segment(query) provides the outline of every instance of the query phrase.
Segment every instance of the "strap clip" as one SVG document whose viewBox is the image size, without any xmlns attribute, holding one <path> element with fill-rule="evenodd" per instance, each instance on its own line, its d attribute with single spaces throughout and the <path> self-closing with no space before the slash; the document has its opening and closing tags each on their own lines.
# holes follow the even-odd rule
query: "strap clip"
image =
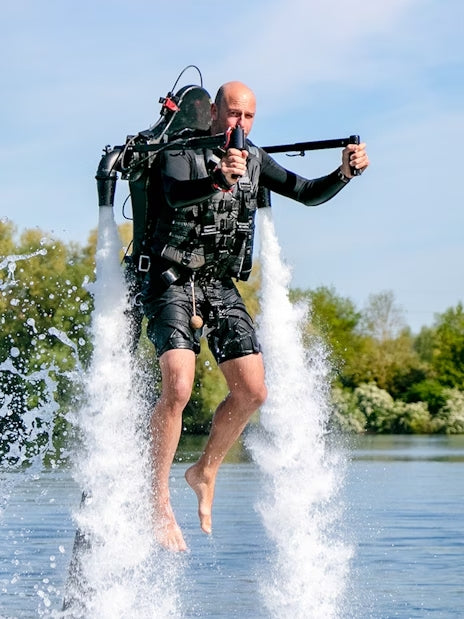
<svg viewBox="0 0 464 619">
<path fill-rule="evenodd" d="M 141 254 L 139 257 L 138 266 L 138 271 L 143 272 L 147 272 L 150 270 L 151 262 L 150 256 Z"/>
</svg>

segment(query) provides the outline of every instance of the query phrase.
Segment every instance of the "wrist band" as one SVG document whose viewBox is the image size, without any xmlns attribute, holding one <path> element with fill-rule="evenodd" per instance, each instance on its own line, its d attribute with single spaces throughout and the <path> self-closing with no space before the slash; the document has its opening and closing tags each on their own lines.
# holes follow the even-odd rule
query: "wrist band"
<svg viewBox="0 0 464 619">
<path fill-rule="evenodd" d="M 338 168 L 337 173 L 337 175 L 340 181 L 341 181 L 345 184 L 347 184 L 351 179 L 348 177 L 343 173 L 341 168 Z"/>
</svg>

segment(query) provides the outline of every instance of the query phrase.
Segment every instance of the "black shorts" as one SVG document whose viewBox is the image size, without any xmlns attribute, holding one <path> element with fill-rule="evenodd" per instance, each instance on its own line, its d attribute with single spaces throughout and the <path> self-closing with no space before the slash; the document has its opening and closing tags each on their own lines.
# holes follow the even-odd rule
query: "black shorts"
<svg viewBox="0 0 464 619">
<path fill-rule="evenodd" d="M 190 327 L 190 320 L 193 314 L 192 290 L 190 281 L 172 284 L 167 290 L 157 293 L 157 285 L 152 284 L 148 275 L 142 296 L 144 311 L 148 319 L 147 334 L 155 346 L 159 358 L 167 350 L 178 349 L 190 349 L 197 355 L 200 351 L 200 338 L 204 331 L 210 349 L 218 364 L 228 360 L 260 352 L 260 348 L 257 338 L 253 322 L 232 280 L 195 283 L 195 297 L 196 313 L 203 318 L 204 324 L 203 329 L 195 330 Z"/>
</svg>

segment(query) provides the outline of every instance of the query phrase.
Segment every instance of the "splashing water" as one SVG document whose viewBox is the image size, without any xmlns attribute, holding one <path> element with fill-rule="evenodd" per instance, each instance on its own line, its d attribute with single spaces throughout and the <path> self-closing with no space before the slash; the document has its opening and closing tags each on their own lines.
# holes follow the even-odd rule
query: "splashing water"
<svg viewBox="0 0 464 619">
<path fill-rule="evenodd" d="M 179 563 L 155 547 L 150 523 L 149 486 L 149 463 L 144 401 L 132 389 L 134 382 L 128 327 L 126 316 L 127 298 L 123 274 L 119 261 L 120 242 L 111 207 L 100 207 L 97 254 L 97 279 L 94 292 L 95 307 L 92 319 L 94 354 L 86 380 L 88 400 L 78 419 L 83 445 L 77 462 L 75 478 L 84 490 L 83 502 L 75 516 L 78 527 L 74 556 L 65 602 L 65 616 L 105 619 L 124 617 L 178 617 L 177 579 L 180 572 Z"/>
<path fill-rule="evenodd" d="M 34 257 L 45 256 L 49 253 L 45 246 L 33 252 L 6 256 L 0 260 L 0 273 L 6 271 L 6 279 L 0 279 L 2 310 L 0 324 L 6 326 L 2 333 L 2 351 L 3 359 L 0 363 L 0 422 L 1 428 L 0 459 L 0 520 L 9 507 L 11 497 L 22 482 L 36 484 L 44 470 L 56 467 L 65 462 L 69 454 L 67 446 L 68 427 L 66 423 L 66 410 L 74 400 L 68 385 L 73 385 L 75 392 L 81 387 L 82 369 L 79 358 L 78 346 L 65 332 L 55 327 L 46 327 L 47 321 L 43 319 L 43 297 L 29 289 L 35 285 L 35 277 L 44 278 L 39 267 L 33 276 L 34 270 L 38 264 Z M 29 573 L 30 565 L 26 560 L 22 561 L 16 560 L 14 564 L 15 572 L 9 583 L 3 582 L 2 594 L 11 595 L 10 588 Z M 42 591 L 39 584 L 35 586 L 41 605 L 47 610 L 51 603 L 50 597 L 60 597 L 59 590 L 48 582 Z M 32 532 L 25 528 L 20 535 L 26 539 Z M 75 322 L 74 332 L 81 332 L 82 324 Z M 60 278 L 51 289 L 60 290 Z M 44 238 L 39 242 L 42 246 L 50 242 Z M 66 281 L 69 288 L 64 294 L 72 292 L 70 282 Z M 81 307 L 83 318 L 86 308 Z M 79 346 L 86 344 L 82 338 Z M 59 341 L 63 346 L 53 346 Z M 21 475 L 9 474 L 20 471 Z M 58 425 L 60 431 L 55 434 Z"/>
<path fill-rule="evenodd" d="M 29 254 L 13 255 L 9 256 L 0 261 L 0 270 L 7 268 L 8 272 L 6 281 L 0 280 L 0 291 L 5 289 L 10 286 L 16 282 L 15 278 L 16 264 L 18 261 L 27 260 L 34 257 L 38 255 L 42 255 L 43 256 L 47 254 L 47 250 L 43 248 Z"/>
<path fill-rule="evenodd" d="M 33 336 L 27 349 L 15 346 L 10 334 L 11 345 L 8 357 L 0 363 L 0 372 L 2 379 L 0 394 L 0 417 L 2 421 L 2 446 L 0 459 L 2 467 L 19 467 L 26 463 L 34 470 L 40 469 L 48 456 L 51 466 L 56 465 L 56 460 L 66 459 L 67 453 L 65 448 L 57 450 L 54 444 L 53 431 L 55 420 L 61 409 L 55 395 L 59 389 L 59 377 L 77 385 L 81 374 L 81 368 L 77 346 L 64 332 L 52 326 L 45 332 L 39 332 L 34 317 L 23 318 L 28 314 L 28 301 L 23 289 L 28 284 L 16 279 L 17 263 L 29 260 L 37 256 L 46 256 L 48 252 L 46 248 L 42 248 L 27 254 L 10 255 L 0 260 L 0 271 L 7 269 L 6 280 L 0 279 L 0 289 L 3 295 L 18 289 L 17 296 L 13 295 L 8 304 L 16 308 Z M 40 343 L 47 338 L 47 334 L 54 337 L 70 348 L 70 352 L 76 364 L 76 369 L 69 371 L 62 370 L 51 355 L 47 362 L 40 358 L 42 352 Z M 36 398 L 34 404 L 27 400 L 27 393 L 36 393 Z M 2 315 L 0 322 L 4 324 L 7 319 Z M 45 244 L 48 239 L 42 239 L 41 244 Z"/>
<path fill-rule="evenodd" d="M 300 329 L 303 313 L 288 300 L 289 270 L 281 263 L 280 252 L 269 209 L 260 209 L 259 218 L 261 244 L 260 257 L 262 272 L 262 312 L 259 323 L 259 330 L 266 366 L 266 379 L 269 392 L 267 401 L 261 411 L 261 428 L 248 436 L 248 445 L 264 477 L 264 495 L 257 507 L 275 549 L 270 571 L 263 579 L 262 590 L 264 601 L 272 617 L 292 617 L 296 619 L 331 618 L 340 616 L 352 550 L 341 540 L 336 527 L 341 515 L 336 500 L 342 481 L 344 467 L 341 455 L 327 447 L 326 428 L 329 413 L 328 398 L 328 365 L 323 347 L 315 345 L 308 355 L 302 345 Z"/>
</svg>

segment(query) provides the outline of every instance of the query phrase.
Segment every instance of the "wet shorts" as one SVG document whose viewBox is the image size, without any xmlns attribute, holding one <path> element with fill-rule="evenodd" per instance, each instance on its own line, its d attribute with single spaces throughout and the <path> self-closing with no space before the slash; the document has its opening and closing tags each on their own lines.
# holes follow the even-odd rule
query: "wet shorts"
<svg viewBox="0 0 464 619">
<path fill-rule="evenodd" d="M 260 352 L 260 348 L 253 323 L 237 290 L 231 279 L 224 281 L 215 280 L 207 284 L 195 282 L 195 297 L 196 313 L 203 318 L 204 324 L 203 329 L 195 330 L 190 327 L 190 320 L 193 314 L 192 290 L 190 281 L 183 283 L 175 283 L 165 290 L 156 295 L 154 290 L 157 286 L 151 286 L 149 278 L 145 284 L 142 296 L 144 311 L 148 319 L 147 334 L 155 346 L 159 358 L 164 352 L 173 349 L 190 349 L 197 355 L 200 351 L 200 336 L 205 335 L 210 349 L 218 364 L 228 360 Z"/>
</svg>

